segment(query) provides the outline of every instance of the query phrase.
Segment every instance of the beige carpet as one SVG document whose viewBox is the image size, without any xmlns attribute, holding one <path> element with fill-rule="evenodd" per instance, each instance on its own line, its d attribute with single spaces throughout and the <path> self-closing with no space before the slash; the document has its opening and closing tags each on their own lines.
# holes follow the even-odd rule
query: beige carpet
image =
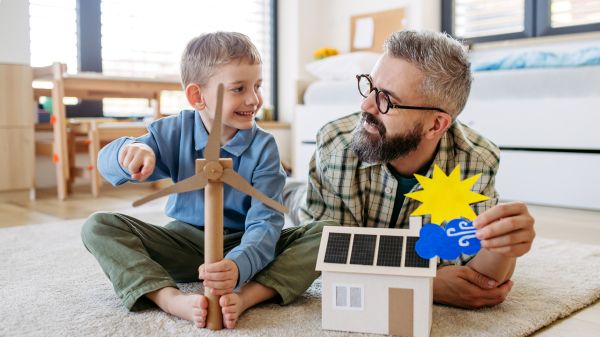
<svg viewBox="0 0 600 337">
<path fill-rule="evenodd" d="M 194 328 L 191 323 L 155 310 L 133 314 L 124 309 L 94 258 L 83 247 L 79 235 L 83 219 L 65 222 L 0 229 L 0 336 L 226 336 L 340 336 L 344 335 L 363 336 L 363 334 L 351 334 L 321 330 L 320 280 L 316 281 L 306 294 L 290 306 L 282 307 L 272 303 L 254 307 L 241 316 L 236 330 L 215 332 Z M 591 303 L 600 297 L 600 247 L 546 239 L 536 239 L 532 251 L 519 261 L 514 277 L 515 284 L 505 303 L 492 308 L 470 311 L 434 305 L 432 336 L 524 336 Z M 194 292 L 201 291 L 201 285 L 195 283 L 182 285 L 183 291 Z"/>
</svg>

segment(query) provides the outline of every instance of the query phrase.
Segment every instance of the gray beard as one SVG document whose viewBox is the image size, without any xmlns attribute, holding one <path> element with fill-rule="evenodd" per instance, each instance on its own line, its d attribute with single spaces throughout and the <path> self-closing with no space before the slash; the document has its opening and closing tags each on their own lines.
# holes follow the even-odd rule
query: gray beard
<svg viewBox="0 0 600 337">
<path fill-rule="evenodd" d="M 353 132 L 352 145 L 352 149 L 354 153 L 361 161 L 369 163 L 385 164 L 407 156 L 416 150 L 422 139 L 422 128 L 423 124 L 420 120 L 416 122 L 411 131 L 404 134 L 391 137 L 388 137 L 385 126 L 376 118 L 372 114 L 362 111 L 359 123 Z M 377 128 L 379 132 L 379 136 L 369 133 L 364 127 L 365 121 Z"/>
</svg>

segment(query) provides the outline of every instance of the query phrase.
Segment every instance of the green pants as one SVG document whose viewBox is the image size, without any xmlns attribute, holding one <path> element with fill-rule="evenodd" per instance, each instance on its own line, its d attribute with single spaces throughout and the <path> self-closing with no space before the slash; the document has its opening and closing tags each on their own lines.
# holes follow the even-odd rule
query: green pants
<svg viewBox="0 0 600 337">
<path fill-rule="evenodd" d="M 144 294 L 166 287 L 177 287 L 176 282 L 198 282 L 198 267 L 204 263 L 204 231 L 195 226 L 179 221 L 173 221 L 162 227 L 152 225 L 126 215 L 107 212 L 99 212 L 89 216 L 82 229 L 82 239 L 85 246 L 94 256 L 113 285 L 116 293 L 129 310 L 138 311 L 157 307 L 153 302 L 146 298 Z M 320 274 L 315 268 L 323 225 L 337 225 L 336 221 L 320 221 L 301 226 L 284 229 L 276 246 L 275 259 L 255 275 L 252 280 L 274 289 L 280 294 L 283 305 L 290 303 L 304 292 Z M 224 255 L 240 244 L 244 232 L 230 233 L 225 229 L 224 236 Z"/>
</svg>

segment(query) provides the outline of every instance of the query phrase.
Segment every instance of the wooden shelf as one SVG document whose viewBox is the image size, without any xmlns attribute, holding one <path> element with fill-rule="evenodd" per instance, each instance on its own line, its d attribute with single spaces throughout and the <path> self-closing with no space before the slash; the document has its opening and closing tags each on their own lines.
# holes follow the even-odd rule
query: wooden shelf
<svg viewBox="0 0 600 337">
<path fill-rule="evenodd" d="M 290 123 L 286 123 L 274 121 L 257 121 L 257 125 L 262 128 L 265 129 L 290 129 L 291 127 Z"/>
</svg>

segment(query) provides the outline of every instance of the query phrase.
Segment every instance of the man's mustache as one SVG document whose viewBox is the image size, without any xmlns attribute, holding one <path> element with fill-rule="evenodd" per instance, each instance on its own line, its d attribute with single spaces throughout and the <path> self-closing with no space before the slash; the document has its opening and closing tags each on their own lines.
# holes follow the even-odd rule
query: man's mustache
<svg viewBox="0 0 600 337">
<path fill-rule="evenodd" d="M 363 111 L 362 110 L 361 115 L 362 119 L 371 125 L 376 127 L 378 130 L 382 138 L 385 137 L 386 131 L 386 129 L 382 122 L 380 121 L 370 113 Z"/>
</svg>

